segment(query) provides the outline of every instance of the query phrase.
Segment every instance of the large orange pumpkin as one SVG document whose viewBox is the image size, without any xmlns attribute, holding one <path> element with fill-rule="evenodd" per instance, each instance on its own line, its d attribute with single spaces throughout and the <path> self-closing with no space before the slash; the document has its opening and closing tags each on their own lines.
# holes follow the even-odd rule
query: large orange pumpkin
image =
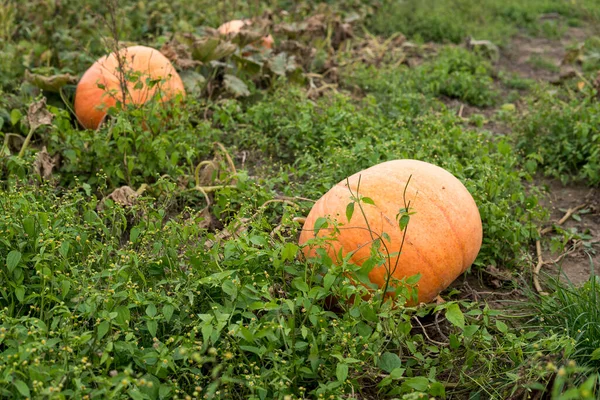
<svg viewBox="0 0 600 400">
<path fill-rule="evenodd" d="M 169 100 L 179 93 L 185 96 L 185 90 L 182 80 L 168 59 L 155 49 L 143 46 L 132 46 L 120 50 L 119 53 L 124 59 L 125 72 L 140 73 L 139 80 L 132 82 L 127 80 L 127 89 L 125 99 L 126 103 L 143 104 L 154 96 L 159 88 L 162 101 Z M 99 59 L 84 73 L 77 86 L 74 105 L 76 115 L 80 123 L 88 129 L 96 129 L 106 114 L 107 110 L 123 99 L 123 92 L 121 84 L 118 59 L 114 52 Z M 165 81 L 151 87 L 145 84 L 147 77 L 153 80 L 162 79 Z"/>
<path fill-rule="evenodd" d="M 231 34 L 234 35 L 240 31 L 243 27 L 251 25 L 253 23 L 249 20 L 233 20 L 223 24 L 218 28 L 218 32 L 222 35 L 227 35 Z M 272 36 L 269 34 L 263 37 L 261 41 L 261 46 L 266 49 L 272 49 L 274 41 Z"/>
<path fill-rule="evenodd" d="M 389 235 L 390 242 L 384 239 L 391 253 L 399 252 L 403 234 L 396 219 L 400 209 L 404 208 L 403 192 L 406 186 L 406 202 L 410 201 L 410 211 L 414 212 L 408 224 L 405 241 L 396 269 L 391 271 L 393 277 L 400 279 L 421 273 L 421 277 L 417 285 L 419 302 L 430 302 L 474 263 L 482 243 L 482 223 L 476 203 L 464 185 L 448 171 L 426 162 L 405 159 L 385 162 L 357 173 L 348 178 L 350 187 L 355 195 L 360 176 L 360 196 L 371 198 L 375 204 L 361 203 L 372 231 L 381 237 L 384 232 Z M 318 217 L 329 217 L 341 223 L 340 232 L 326 249 L 334 260 L 341 248 L 343 256 L 352 251 L 351 261 L 360 266 L 370 255 L 372 240 L 363 216 L 357 205 L 349 223 L 346 217 L 346 209 L 351 196 L 346 180 L 336 185 L 317 201 L 308 215 L 299 239 L 300 245 L 315 237 L 314 225 Z M 388 266 L 396 266 L 397 256 L 389 259 L 389 263 L 373 268 L 369 274 L 370 281 L 381 287 L 385 285 Z M 314 257 L 316 249 L 311 246 L 304 246 L 304 254 Z M 319 230 L 319 236 L 331 235 L 331 228 Z"/>
</svg>

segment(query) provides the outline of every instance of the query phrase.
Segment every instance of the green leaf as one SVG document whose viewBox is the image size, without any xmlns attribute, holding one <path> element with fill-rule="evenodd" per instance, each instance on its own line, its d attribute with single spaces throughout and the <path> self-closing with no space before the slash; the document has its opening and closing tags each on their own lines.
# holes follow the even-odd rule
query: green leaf
<svg viewBox="0 0 600 400">
<path fill-rule="evenodd" d="M 591 354 L 591 360 L 596 360 L 600 359 L 600 348 L 596 348 Z"/>
<path fill-rule="evenodd" d="M 410 220 L 410 216 L 405 214 L 406 215 L 402 215 L 399 221 L 399 226 L 401 231 L 405 231 L 404 230 L 407 226 Z"/>
<path fill-rule="evenodd" d="M 64 279 L 61 283 L 61 295 L 62 299 L 65 299 L 70 290 L 71 284 L 71 283 L 68 279 Z"/>
<path fill-rule="evenodd" d="M 362 202 L 366 204 L 375 205 L 374 201 L 369 197 L 362 197 Z"/>
<path fill-rule="evenodd" d="M 347 379 L 348 373 L 348 365 L 344 363 L 338 363 L 336 367 L 336 376 L 338 380 L 338 381 L 343 382 Z"/>
<path fill-rule="evenodd" d="M 185 90 L 187 93 L 200 94 L 202 90 L 206 84 L 206 78 L 199 73 L 195 71 L 190 69 L 191 70 L 184 70 L 179 73 L 181 79 L 184 85 Z"/>
<path fill-rule="evenodd" d="M 231 280 L 226 280 L 228 281 L 223 282 L 222 287 L 223 292 L 227 294 L 231 297 L 231 300 L 234 300 L 237 295 L 238 292 L 237 287 Z"/>
<path fill-rule="evenodd" d="M 174 306 L 170 304 L 167 304 L 163 306 L 162 311 L 166 321 L 169 322 L 171 319 L 174 312 Z"/>
<path fill-rule="evenodd" d="M 105 320 L 106 321 L 102 321 L 98 326 L 97 335 L 97 339 L 100 340 L 105 336 L 108 331 L 110 326 L 110 322 Z"/>
<path fill-rule="evenodd" d="M 147 323 L 147 327 L 149 332 L 152 337 L 156 337 L 157 330 L 158 326 L 157 325 L 157 321 L 153 320 L 148 320 Z"/>
<path fill-rule="evenodd" d="M 20 120 L 22 118 L 22 114 L 19 109 L 13 109 L 11 112 L 10 116 L 11 122 L 13 126 L 17 124 Z"/>
<path fill-rule="evenodd" d="M 23 302 L 25 295 L 25 287 L 21 285 L 16 288 L 15 289 L 15 295 L 17 298 L 19 302 Z"/>
<path fill-rule="evenodd" d="M 157 312 L 157 309 L 154 303 L 150 303 L 147 307 L 146 310 L 146 314 L 150 317 L 152 318 L 156 316 Z"/>
<path fill-rule="evenodd" d="M 36 233 L 35 228 L 35 219 L 30 216 L 23 219 L 23 228 L 26 234 L 31 237 L 34 237 Z"/>
<path fill-rule="evenodd" d="M 117 307 L 115 311 L 118 313 L 118 314 L 115 320 L 120 325 L 126 326 L 129 322 L 131 319 L 130 311 L 128 307 L 122 305 Z"/>
<path fill-rule="evenodd" d="M 277 75 L 284 76 L 285 76 L 286 72 L 287 60 L 287 56 L 286 54 L 282 52 L 273 57 L 269 62 L 269 64 L 271 71 Z"/>
<path fill-rule="evenodd" d="M 21 259 L 22 255 L 19 251 L 15 250 L 13 250 L 8 253 L 6 260 L 6 264 L 8 271 L 12 273 L 12 272 L 16 266 L 17 266 Z"/>
<path fill-rule="evenodd" d="M 139 236 L 141 232 L 141 228 L 137 227 L 133 227 L 130 232 L 130 240 L 132 243 L 136 243 Z"/>
<path fill-rule="evenodd" d="M 242 97 L 249 96 L 250 92 L 246 84 L 240 79 L 233 75 L 225 74 L 224 77 L 224 81 L 223 81 L 225 89 L 236 97 Z"/>
<path fill-rule="evenodd" d="M 284 261 L 287 260 L 291 261 L 295 258 L 299 248 L 295 243 L 287 243 L 286 244 L 282 251 L 282 258 Z"/>
<path fill-rule="evenodd" d="M 346 217 L 348 222 L 350 222 L 353 215 L 355 203 L 353 202 L 351 202 L 347 204 L 346 211 Z"/>
<path fill-rule="evenodd" d="M 18 391 L 22 396 L 30 398 L 31 396 L 29 388 L 27 384 L 21 380 L 16 379 L 18 380 L 13 381 L 14 386 L 16 387 Z"/>
<path fill-rule="evenodd" d="M 306 293 L 309 291 L 309 287 L 307 283 L 305 282 L 303 277 L 297 277 L 292 281 L 292 285 L 297 289 L 301 291 Z"/>
<path fill-rule="evenodd" d="M 390 378 L 394 379 L 398 379 L 402 377 L 405 371 L 405 368 L 396 368 L 390 372 Z"/>
<path fill-rule="evenodd" d="M 402 367 L 402 363 L 400 357 L 396 354 L 388 352 L 384 352 L 381 357 L 378 364 L 379 368 L 389 373 L 391 373 L 394 369 Z"/>
<path fill-rule="evenodd" d="M 336 276 L 330 273 L 327 273 L 324 278 L 323 281 L 323 285 L 325 289 L 325 290 L 329 290 L 336 278 Z"/>
<path fill-rule="evenodd" d="M 505 333 L 509 330 L 508 329 L 507 325 L 503 322 L 499 320 L 496 320 L 496 327 L 501 333 Z"/>
<path fill-rule="evenodd" d="M 464 329 L 465 323 L 465 319 L 463 314 L 458 304 L 454 303 L 449 305 L 446 311 L 445 315 L 448 321 L 459 328 Z"/>
<path fill-rule="evenodd" d="M 315 234 L 316 235 L 319 231 L 321 229 L 327 228 L 328 224 L 327 219 L 323 217 L 319 217 L 315 222 L 314 226 Z"/>
<path fill-rule="evenodd" d="M 414 377 L 406 380 L 403 384 L 407 386 L 421 392 L 426 391 L 429 385 L 429 381 L 426 377 L 422 377 L 420 376 L 418 377 Z"/>
<path fill-rule="evenodd" d="M 160 386 L 159 393 L 159 399 L 165 399 L 169 397 L 170 397 L 171 389 L 171 387 L 165 384 L 161 384 Z"/>
</svg>

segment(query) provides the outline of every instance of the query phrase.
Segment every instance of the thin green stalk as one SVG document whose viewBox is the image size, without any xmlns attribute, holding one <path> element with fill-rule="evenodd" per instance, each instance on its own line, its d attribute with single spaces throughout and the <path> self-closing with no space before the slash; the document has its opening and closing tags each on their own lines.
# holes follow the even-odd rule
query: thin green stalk
<svg viewBox="0 0 600 400">
<path fill-rule="evenodd" d="M 22 158 L 27 148 L 28 147 L 36 127 L 32 127 L 34 128 L 31 128 L 22 146 L 18 155 L 19 158 Z"/>
</svg>

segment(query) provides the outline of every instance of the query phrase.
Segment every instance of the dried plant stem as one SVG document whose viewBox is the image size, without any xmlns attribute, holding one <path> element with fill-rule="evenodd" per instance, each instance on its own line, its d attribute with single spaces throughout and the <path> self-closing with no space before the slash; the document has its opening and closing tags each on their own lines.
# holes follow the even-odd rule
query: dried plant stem
<svg viewBox="0 0 600 400">
<path fill-rule="evenodd" d="M 448 346 L 448 343 L 441 342 L 431 339 L 428 334 L 425 328 L 417 317 L 413 317 L 413 318 L 418 324 L 421 327 L 424 334 L 427 339 L 431 342 L 437 345 L 442 346 Z"/>
</svg>

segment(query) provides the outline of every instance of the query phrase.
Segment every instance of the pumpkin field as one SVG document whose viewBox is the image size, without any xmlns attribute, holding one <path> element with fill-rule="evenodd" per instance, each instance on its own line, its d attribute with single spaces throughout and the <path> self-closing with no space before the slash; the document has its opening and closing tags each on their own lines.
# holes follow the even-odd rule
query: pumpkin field
<svg viewBox="0 0 600 400">
<path fill-rule="evenodd" d="M 600 147 L 600 3 L 596 0 L 220 0 L 0 0 L 0 399 L 255 399 L 539 399 L 600 399 Z"/>
</svg>

